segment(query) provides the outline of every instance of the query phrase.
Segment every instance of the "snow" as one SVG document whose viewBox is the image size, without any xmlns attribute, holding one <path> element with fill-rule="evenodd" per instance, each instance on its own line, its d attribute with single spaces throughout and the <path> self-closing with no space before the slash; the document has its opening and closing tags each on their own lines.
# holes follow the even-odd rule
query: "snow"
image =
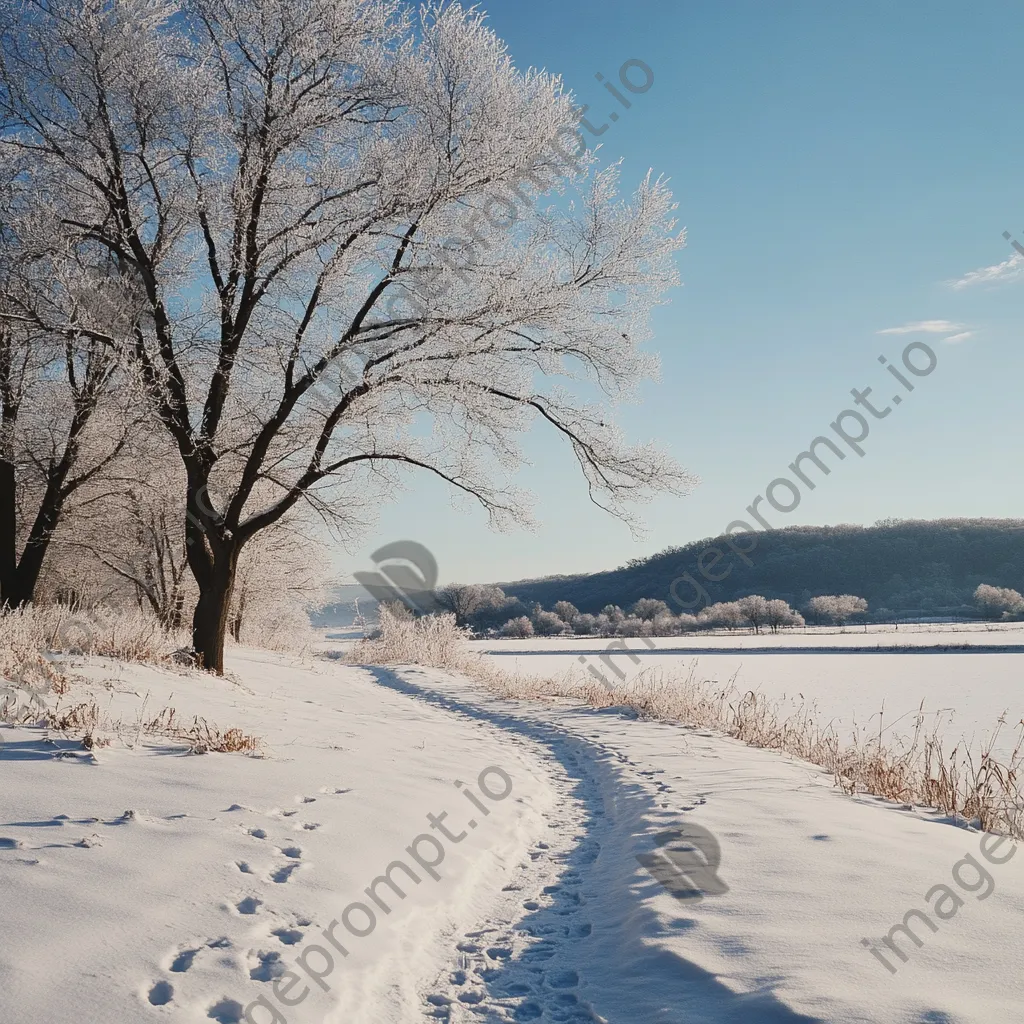
<svg viewBox="0 0 1024 1024">
<path fill-rule="evenodd" d="M 729 1022 L 862 1021 L 883 1024 L 991 1024 L 1024 1016 L 1020 923 L 1024 908 L 1024 860 L 1008 842 L 988 853 L 1013 857 L 998 865 L 985 859 L 984 836 L 925 812 L 844 797 L 815 766 L 682 727 L 642 721 L 616 708 L 597 712 L 566 701 L 504 701 L 437 670 L 361 668 L 233 649 L 228 680 L 97 661 L 75 668 L 91 679 L 63 700 L 95 691 L 129 743 L 143 702 L 148 716 L 167 705 L 265 738 L 265 757 L 188 753 L 166 740 L 55 754 L 35 729 L 0 729 L 0 1011 L 9 1024 L 235 1021 L 336 1022 L 492 1021 Z M 687 900 L 674 899 L 636 860 L 655 848 L 655 835 L 687 822 L 717 837 L 725 892 Z M 388 914 L 365 891 L 397 858 L 416 870 L 421 882 L 402 886 L 405 899 L 378 884 Z M 901 961 L 880 942 L 911 909 L 926 910 L 936 930 L 910 919 L 924 945 L 896 936 L 908 959 Z M 354 902 L 376 910 L 374 932 L 361 938 L 338 922 Z M 967 853 L 988 871 L 992 883 L 975 890 Z M 924 898 L 942 882 L 963 904 Z M 893 975 L 860 942 L 866 937 L 897 967 Z M 358 931 L 366 918 L 351 909 L 347 919 Z M 444 833 L 426 817 L 446 813 Z M 930 908 L 957 909 L 943 921 Z"/>
</svg>

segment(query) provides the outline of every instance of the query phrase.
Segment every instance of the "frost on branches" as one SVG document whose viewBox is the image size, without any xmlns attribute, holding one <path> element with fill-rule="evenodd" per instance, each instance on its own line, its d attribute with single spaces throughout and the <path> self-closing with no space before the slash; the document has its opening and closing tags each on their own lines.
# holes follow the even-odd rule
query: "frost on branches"
<svg viewBox="0 0 1024 1024">
<path fill-rule="evenodd" d="M 656 371 L 656 360 L 641 351 L 651 309 L 677 280 L 672 257 L 683 243 L 666 183 L 648 176 L 627 202 L 618 196 L 618 167 L 599 170 L 589 153 L 576 157 L 574 104 L 556 77 L 517 69 L 478 13 L 455 4 L 428 6 L 416 17 L 394 0 L 52 0 L 7 14 L 0 68 L 4 204 L 23 254 L 21 274 L 39 287 L 19 290 L 2 308 L 6 323 L 103 345 L 142 379 L 149 404 L 178 451 L 184 470 L 188 562 L 200 593 L 192 622 L 195 648 L 207 666 L 220 672 L 239 555 L 252 538 L 302 505 L 349 531 L 413 469 L 436 475 L 485 508 L 496 528 L 529 522 L 529 501 L 510 481 L 521 461 L 520 438 L 539 419 L 571 446 L 594 502 L 625 518 L 627 503 L 689 485 L 690 477 L 654 446 L 627 444 L 609 411 Z M 74 270 L 99 266 L 123 293 L 114 316 L 78 300 Z M 595 383 L 603 398 L 598 405 L 579 397 Z"/>
</svg>

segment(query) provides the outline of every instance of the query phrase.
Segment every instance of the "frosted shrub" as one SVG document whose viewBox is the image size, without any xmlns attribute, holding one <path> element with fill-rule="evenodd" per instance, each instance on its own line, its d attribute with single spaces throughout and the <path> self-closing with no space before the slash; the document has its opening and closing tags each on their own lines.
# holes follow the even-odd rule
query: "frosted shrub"
<svg viewBox="0 0 1024 1024">
<path fill-rule="evenodd" d="M 986 617 L 997 619 L 1004 618 L 1024 612 L 1024 596 L 1014 589 L 997 587 L 981 583 L 974 592 L 974 599 L 979 608 Z"/>
<path fill-rule="evenodd" d="M 534 626 L 530 619 L 525 616 L 520 616 L 506 622 L 501 629 L 501 634 L 506 637 L 525 638 L 532 636 L 534 633 Z"/>
<path fill-rule="evenodd" d="M 669 614 L 660 614 L 650 622 L 651 634 L 657 636 L 676 636 L 688 631 L 690 627 L 687 626 L 686 619 L 692 620 L 692 628 L 696 628 L 696 619 L 692 616 L 676 616 Z"/>
<path fill-rule="evenodd" d="M 379 629 L 374 637 L 363 640 L 356 644 L 351 653 L 351 660 L 361 663 L 394 664 L 418 664 L 457 670 L 463 668 L 467 657 L 465 642 L 470 636 L 469 631 L 457 625 L 456 616 L 452 613 L 414 618 L 406 618 L 395 614 L 387 605 L 381 605 Z"/>
<path fill-rule="evenodd" d="M 634 616 L 630 616 L 620 621 L 615 628 L 616 635 L 627 637 L 636 637 L 644 635 L 650 635 L 650 628 L 651 624 L 645 620 Z"/>
<path fill-rule="evenodd" d="M 579 611 L 572 603 L 563 600 L 556 602 L 553 608 L 555 614 L 566 623 L 572 623 L 575 618 L 579 615 Z"/>
<path fill-rule="evenodd" d="M 807 609 L 809 614 L 816 620 L 824 619 L 836 625 L 843 625 L 852 617 L 866 613 L 869 605 L 865 599 L 852 595 L 823 595 L 814 597 L 808 602 Z"/>
<path fill-rule="evenodd" d="M 641 619 L 648 620 L 653 620 L 658 617 L 670 614 L 670 610 L 668 606 L 664 601 L 648 598 L 642 598 L 633 605 L 631 611 L 632 615 Z"/>
<path fill-rule="evenodd" d="M 558 635 L 565 631 L 566 625 L 564 621 L 555 613 L 541 610 L 534 615 L 532 622 L 536 634 L 541 635 Z"/>
<path fill-rule="evenodd" d="M 744 625 L 746 620 L 738 602 L 719 602 L 700 610 L 697 619 L 701 628 L 726 628 L 731 631 Z"/>
<path fill-rule="evenodd" d="M 592 635 L 599 632 L 598 621 L 597 617 L 591 614 L 579 614 L 572 619 L 571 626 L 574 633 L 578 635 Z"/>
</svg>

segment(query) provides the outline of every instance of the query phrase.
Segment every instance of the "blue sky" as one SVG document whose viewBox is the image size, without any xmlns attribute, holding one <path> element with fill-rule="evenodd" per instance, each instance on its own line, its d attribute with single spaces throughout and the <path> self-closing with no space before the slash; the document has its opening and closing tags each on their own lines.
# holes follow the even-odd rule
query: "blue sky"
<svg viewBox="0 0 1024 1024">
<path fill-rule="evenodd" d="M 704 482 L 689 498 L 663 498 L 644 510 L 649 534 L 638 542 L 624 525 L 590 505 L 571 453 L 540 429 L 526 443 L 532 463 L 518 481 L 538 494 L 538 533 L 493 534 L 481 511 L 455 511 L 444 487 L 426 478 L 413 478 L 359 550 L 339 557 L 342 572 L 369 567 L 369 552 L 387 541 L 414 538 L 435 552 L 443 581 L 489 581 L 608 568 L 665 548 L 721 532 L 795 458 L 852 400 L 849 389 L 872 387 L 883 405 L 902 392 L 905 401 L 872 427 L 861 458 L 851 453 L 791 514 L 769 513 L 773 525 L 873 522 L 884 517 L 1013 516 L 1024 514 L 1024 484 L 1021 480 L 1024 266 L 1002 231 L 1024 244 L 1024 135 L 1015 112 L 1023 81 L 1024 6 L 1019 4 L 735 2 L 493 0 L 484 6 L 519 67 L 538 66 L 559 73 L 595 117 L 619 109 L 594 74 L 614 81 L 624 60 L 640 58 L 654 71 L 654 85 L 601 136 L 604 160 L 624 158 L 624 185 L 636 184 L 650 168 L 671 178 L 689 243 L 678 260 L 684 284 L 656 314 L 654 347 L 663 359 L 662 380 L 645 388 L 643 404 L 623 409 L 620 418 L 633 439 L 656 438 Z M 879 366 L 879 354 L 898 365 L 905 344 L 926 341 L 939 361 L 910 395 Z M 916 324 L 932 330 L 879 333 Z"/>
</svg>

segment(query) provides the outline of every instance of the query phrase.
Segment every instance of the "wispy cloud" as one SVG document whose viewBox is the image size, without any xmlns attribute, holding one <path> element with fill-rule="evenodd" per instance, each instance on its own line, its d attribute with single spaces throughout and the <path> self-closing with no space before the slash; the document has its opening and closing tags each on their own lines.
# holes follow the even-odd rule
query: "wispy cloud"
<svg viewBox="0 0 1024 1024">
<path fill-rule="evenodd" d="M 978 285 L 1003 283 L 1021 277 L 1024 273 L 1024 256 L 1015 253 L 1004 262 L 972 271 L 959 279 L 949 282 L 950 286 L 955 290 L 960 290 Z"/>
<path fill-rule="evenodd" d="M 965 331 L 943 339 L 946 344 L 956 344 L 964 341 L 974 336 L 974 331 Z"/>
<path fill-rule="evenodd" d="M 946 334 L 965 330 L 965 325 L 945 320 L 928 320 L 908 323 L 904 325 L 880 330 L 878 334 L 889 335 L 898 335 L 915 333 Z"/>
</svg>

